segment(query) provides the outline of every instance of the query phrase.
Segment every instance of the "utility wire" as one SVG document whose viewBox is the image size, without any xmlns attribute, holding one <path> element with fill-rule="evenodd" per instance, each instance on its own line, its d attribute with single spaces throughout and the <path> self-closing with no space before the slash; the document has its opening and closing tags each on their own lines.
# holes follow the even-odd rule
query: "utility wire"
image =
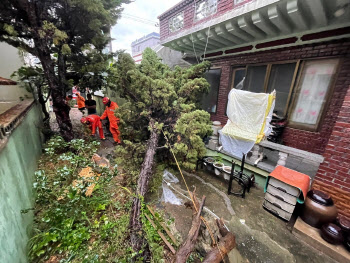
<svg viewBox="0 0 350 263">
<path fill-rule="evenodd" d="M 128 14 L 122 14 L 122 17 L 128 19 L 138 22 L 148 25 L 150 25 L 158 27 L 159 25 L 159 23 L 151 20 L 147 19 L 132 15 Z"/>
<path fill-rule="evenodd" d="M 128 16 L 140 19 L 150 22 L 154 23 L 158 23 L 157 22 L 149 19 L 144 18 L 129 14 L 123 13 L 121 14 L 127 16 Z"/>
</svg>

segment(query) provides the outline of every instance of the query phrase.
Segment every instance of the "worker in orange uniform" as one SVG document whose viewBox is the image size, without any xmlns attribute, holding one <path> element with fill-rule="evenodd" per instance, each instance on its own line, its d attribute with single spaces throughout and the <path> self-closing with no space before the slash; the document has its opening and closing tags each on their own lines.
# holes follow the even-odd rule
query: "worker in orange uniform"
<svg viewBox="0 0 350 263">
<path fill-rule="evenodd" d="M 82 113 L 83 114 L 84 114 L 85 106 L 85 98 L 81 96 L 79 92 L 76 93 L 77 97 L 77 102 L 78 108 Z"/>
<path fill-rule="evenodd" d="M 81 123 L 88 125 L 92 133 L 91 135 L 95 135 L 96 131 L 96 128 L 100 129 L 99 130 L 100 139 L 105 140 L 104 133 L 103 134 L 103 129 L 100 117 L 97 115 L 90 115 L 86 117 L 84 117 L 81 119 Z"/>
<path fill-rule="evenodd" d="M 119 123 L 119 118 L 117 118 L 114 114 L 116 109 L 120 107 L 116 104 L 118 103 L 112 102 L 108 97 L 104 97 L 106 98 L 103 98 L 103 104 L 106 105 L 106 108 L 104 112 L 101 117 L 101 120 L 107 119 L 105 118 L 108 117 L 110 124 L 110 131 L 112 134 L 114 141 L 119 144 L 121 142 L 119 138 L 120 137 L 120 133 L 118 125 Z"/>
</svg>

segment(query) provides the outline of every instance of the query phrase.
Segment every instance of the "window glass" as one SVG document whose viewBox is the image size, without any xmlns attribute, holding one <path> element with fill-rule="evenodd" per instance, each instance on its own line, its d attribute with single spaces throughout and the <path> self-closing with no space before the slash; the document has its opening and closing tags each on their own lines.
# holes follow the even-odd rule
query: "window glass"
<svg viewBox="0 0 350 263">
<path fill-rule="evenodd" d="M 266 65 L 262 65 L 260 66 L 249 66 L 247 71 L 247 75 L 246 78 L 244 82 L 244 89 L 248 91 L 259 93 L 264 92 L 264 84 L 267 66 Z"/>
<path fill-rule="evenodd" d="M 184 12 L 182 12 L 178 14 L 170 19 L 169 20 L 169 28 L 170 32 L 174 32 L 183 28 L 184 24 Z"/>
<path fill-rule="evenodd" d="M 221 69 L 210 69 L 209 71 L 204 74 L 204 78 L 210 83 L 209 93 L 203 96 L 201 104 L 202 104 L 202 108 L 210 113 L 215 113 L 216 111 L 217 105 L 218 93 L 220 82 L 221 73 Z"/>
<path fill-rule="evenodd" d="M 232 87 L 230 88 L 241 89 L 242 89 L 244 85 L 245 76 L 246 72 L 246 69 L 244 68 L 240 69 L 235 69 L 233 73 L 233 76 L 232 81 L 233 79 Z"/>
<path fill-rule="evenodd" d="M 290 121 L 295 124 L 305 125 L 314 128 L 316 128 L 321 116 L 331 84 L 331 81 L 336 71 L 338 63 L 338 59 L 332 59 L 326 60 L 309 61 L 305 62 L 296 96 L 296 102 L 291 115 Z"/>
<path fill-rule="evenodd" d="M 198 2 L 196 5 L 195 21 L 196 20 L 200 20 L 206 17 L 215 13 L 216 13 L 217 9 L 217 0 L 203 0 L 205 1 Z"/>
<path fill-rule="evenodd" d="M 267 89 L 267 93 L 271 93 L 274 90 L 276 90 L 276 94 L 275 107 L 274 112 L 281 117 L 285 116 L 286 111 L 290 92 L 291 86 L 293 79 L 296 63 L 291 63 L 287 64 L 275 64 L 271 66 L 271 68 L 268 85 Z"/>
</svg>

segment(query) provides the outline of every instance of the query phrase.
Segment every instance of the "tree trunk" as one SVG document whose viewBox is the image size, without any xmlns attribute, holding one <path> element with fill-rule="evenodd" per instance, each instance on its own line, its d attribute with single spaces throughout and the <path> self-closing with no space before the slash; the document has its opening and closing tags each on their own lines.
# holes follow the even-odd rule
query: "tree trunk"
<svg viewBox="0 0 350 263">
<path fill-rule="evenodd" d="M 50 117 L 50 116 L 48 112 L 47 111 L 45 103 L 46 105 L 46 103 L 42 93 L 41 87 L 39 85 L 38 90 L 38 100 L 41 105 L 42 111 L 44 115 L 43 123 L 44 121 L 44 123 L 51 118 Z"/>
<path fill-rule="evenodd" d="M 72 128 L 72 124 L 69 115 L 70 107 L 66 104 L 65 99 L 64 87 L 60 87 L 58 79 L 55 73 L 54 64 L 48 51 L 44 52 L 45 48 L 39 49 L 38 52 L 38 56 L 40 60 L 43 67 L 44 73 L 51 91 L 51 95 L 53 103 L 53 110 L 56 116 L 56 120 L 58 124 L 60 131 L 61 136 L 67 141 L 71 141 L 74 137 Z"/>
<path fill-rule="evenodd" d="M 192 197 L 193 195 L 193 200 L 195 200 L 198 211 L 197 211 L 192 203 L 189 204 L 192 208 L 193 213 L 192 220 L 192 224 L 186 240 L 185 240 L 181 246 L 178 250 L 175 256 L 175 263 L 185 263 L 192 252 L 193 251 L 196 244 L 201 224 L 201 215 L 204 205 L 206 197 L 204 195 L 200 204 L 198 202 L 193 192 Z"/>
<path fill-rule="evenodd" d="M 53 102 L 53 109 L 55 113 L 61 136 L 67 141 L 74 139 L 72 124 L 69 115 L 70 108 L 65 101 L 65 93 L 56 75 L 55 68 L 55 64 L 51 56 L 52 53 L 50 49 L 51 42 L 39 34 L 42 29 L 43 18 L 39 16 L 45 14 L 38 11 L 40 6 L 40 1 L 15 1 L 18 6 L 26 13 L 28 21 L 33 32 L 33 40 L 35 48 L 30 52 L 34 55 L 38 57 L 42 65 L 44 74 L 48 82 L 48 85 L 52 93 L 51 94 Z"/>
<path fill-rule="evenodd" d="M 57 66 L 58 70 L 58 78 L 60 85 L 61 89 L 65 95 L 68 90 L 68 87 L 66 79 L 66 67 L 65 56 L 61 53 L 63 52 L 59 51 L 57 60 L 58 62 Z M 58 48 L 61 49 L 61 46 Z"/>
<path fill-rule="evenodd" d="M 144 160 L 142 164 L 140 173 L 138 181 L 137 192 L 137 197 L 134 198 L 132 207 L 130 220 L 129 224 L 131 231 L 131 241 L 134 251 L 139 251 L 143 243 L 143 237 L 139 235 L 139 231 L 141 230 L 142 226 L 140 216 L 141 206 L 141 202 L 140 198 L 144 196 L 147 192 L 149 183 L 152 173 L 152 169 L 154 165 L 154 158 L 159 138 L 159 134 L 154 125 L 154 120 L 149 121 L 149 125 L 152 129 L 148 142 Z"/>
<path fill-rule="evenodd" d="M 219 229 L 219 231 L 222 237 L 216 247 L 215 247 L 210 251 L 207 254 L 203 261 L 203 263 L 220 263 L 226 256 L 236 245 L 235 238 L 234 234 L 230 232 L 224 227 L 224 222 L 220 219 L 221 220 L 216 219 L 216 222 Z"/>
</svg>

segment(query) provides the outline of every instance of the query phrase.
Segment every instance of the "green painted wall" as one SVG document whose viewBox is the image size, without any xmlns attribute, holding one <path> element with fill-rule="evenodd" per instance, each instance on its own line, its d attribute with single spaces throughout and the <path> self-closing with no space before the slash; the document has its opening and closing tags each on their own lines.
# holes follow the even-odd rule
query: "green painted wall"
<svg viewBox="0 0 350 263">
<path fill-rule="evenodd" d="M 40 126 L 41 112 L 38 106 L 34 105 L 27 114 L 22 122 L 13 132 L 10 136 L 6 145 L 0 152 L 0 263 L 17 263 L 27 262 L 27 243 L 31 233 L 33 218 L 33 213 L 29 212 L 25 214 L 21 214 L 21 210 L 33 207 L 33 200 L 32 190 L 34 175 L 37 165 L 38 160 L 42 151 L 42 140 L 39 129 Z"/>
<path fill-rule="evenodd" d="M 120 98 L 116 92 L 109 89 L 108 88 L 105 94 L 113 101 L 116 102 L 119 106 L 123 105 L 126 101 L 125 99 Z M 98 115 L 102 115 L 105 109 L 105 105 L 102 103 L 103 97 L 97 96 L 93 96 L 93 99 L 96 100 L 96 107 L 97 113 Z"/>
<path fill-rule="evenodd" d="M 252 174 L 252 172 L 255 176 L 255 181 L 258 186 L 262 188 L 266 187 L 265 186 L 266 178 L 269 174 L 269 173 L 257 167 L 245 163 L 244 172 L 244 173 L 248 174 Z M 231 166 L 232 159 L 236 164 L 235 170 L 239 171 L 240 170 L 241 160 L 236 159 L 222 153 L 218 153 L 217 151 L 213 151 L 207 148 L 207 155 L 210 156 L 220 156 L 225 164 Z"/>
</svg>

